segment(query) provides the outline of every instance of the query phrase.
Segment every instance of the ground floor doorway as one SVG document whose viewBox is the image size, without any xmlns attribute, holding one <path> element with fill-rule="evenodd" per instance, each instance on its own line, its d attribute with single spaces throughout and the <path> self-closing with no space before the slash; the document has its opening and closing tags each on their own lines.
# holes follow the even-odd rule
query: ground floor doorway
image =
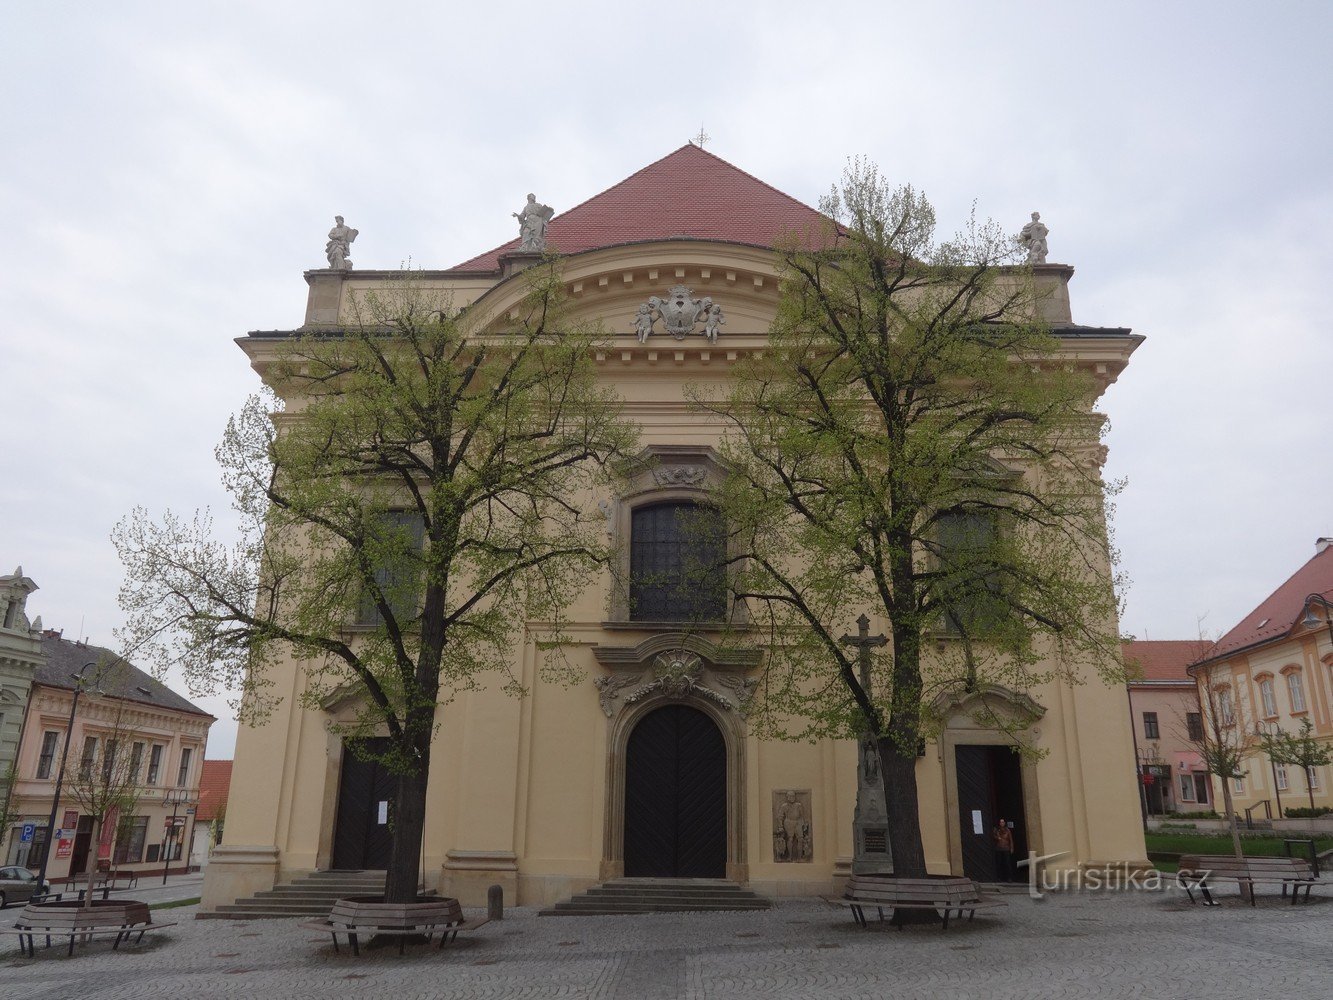
<svg viewBox="0 0 1333 1000">
<path fill-rule="evenodd" d="M 70 875 L 77 875 L 86 872 L 92 840 L 94 817 L 90 815 L 86 815 L 79 818 L 74 841 L 70 871 Z"/>
<path fill-rule="evenodd" d="M 349 746 L 344 745 L 332 857 L 332 868 L 344 870 L 387 869 L 392 846 L 391 821 L 396 782 L 395 777 L 376 761 L 359 759 Z M 368 753 L 377 754 L 388 751 L 388 739 L 378 738 L 363 741 Z"/>
<path fill-rule="evenodd" d="M 1011 747 L 1002 745 L 960 745 L 955 748 L 960 833 L 964 874 L 968 877 L 982 882 L 1019 881 L 1026 879 L 1026 869 L 1016 869 L 1017 861 L 1027 858 L 1028 838 L 1025 816 L 1021 759 Z M 1006 859 L 996 851 L 994 831 L 1002 818 L 1012 833 L 1013 851 L 1011 858 Z"/>
<path fill-rule="evenodd" d="M 634 727 L 628 739 L 625 761 L 624 875 L 630 877 L 689 878 L 722 878 L 726 876 L 727 849 L 727 795 L 726 750 L 723 735 L 706 712 L 674 703 L 647 713 Z"/>
</svg>

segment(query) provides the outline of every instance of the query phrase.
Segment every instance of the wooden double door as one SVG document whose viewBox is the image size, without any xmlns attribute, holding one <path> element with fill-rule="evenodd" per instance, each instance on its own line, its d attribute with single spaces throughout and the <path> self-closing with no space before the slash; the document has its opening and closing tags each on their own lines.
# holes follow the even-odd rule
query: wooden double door
<svg viewBox="0 0 1333 1000">
<path fill-rule="evenodd" d="M 344 746 L 333 847 L 332 868 L 343 870 L 383 869 L 388 866 L 392 844 L 392 812 L 396 789 L 396 778 L 376 761 L 359 759 L 348 746 Z M 388 750 L 388 739 L 365 740 L 366 750 L 374 755 Z"/>
<path fill-rule="evenodd" d="M 723 878 L 726 874 L 727 840 L 727 786 L 725 741 L 716 724 L 703 711 L 675 703 L 650 712 L 637 723 L 628 740 L 625 765 L 624 872 L 627 877 L 687 878 Z"/>
</svg>

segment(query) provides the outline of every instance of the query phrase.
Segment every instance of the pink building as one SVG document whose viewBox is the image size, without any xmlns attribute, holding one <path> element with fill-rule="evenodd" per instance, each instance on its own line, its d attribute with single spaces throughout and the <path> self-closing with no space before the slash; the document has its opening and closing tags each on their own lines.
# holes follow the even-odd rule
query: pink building
<svg viewBox="0 0 1333 1000">
<path fill-rule="evenodd" d="M 27 713 L 18 750 L 10 827 L 0 831 L 0 859 L 37 870 L 49 841 L 54 841 L 46 877 L 56 883 L 84 870 L 91 851 L 97 850 L 97 860 L 125 871 L 185 870 L 189 860 L 183 856 L 191 841 L 207 734 L 215 718 L 108 649 L 64 640 L 59 632 L 47 630 L 42 637 L 42 663 L 35 669 Z M 127 753 L 139 781 L 139 797 L 132 816 L 116 817 L 97 844 L 92 844 L 93 817 L 84 815 L 69 793 L 71 777 L 85 762 L 105 758 L 108 740 L 116 740 L 114 754 Z M 65 784 L 56 811 L 55 836 L 47 837 L 54 793 L 63 758 L 65 762 Z M 75 691 L 82 685 L 68 744 L 66 738 Z"/>
<path fill-rule="evenodd" d="M 1141 805 L 1147 816 L 1173 812 L 1196 812 L 1213 810 L 1213 790 L 1206 769 L 1190 741 L 1192 732 L 1197 735 L 1202 726 L 1197 684 L 1186 668 L 1201 657 L 1210 644 L 1193 640 L 1137 640 L 1124 642 L 1121 648 L 1130 678 L 1128 689 L 1137 758 Z"/>
</svg>

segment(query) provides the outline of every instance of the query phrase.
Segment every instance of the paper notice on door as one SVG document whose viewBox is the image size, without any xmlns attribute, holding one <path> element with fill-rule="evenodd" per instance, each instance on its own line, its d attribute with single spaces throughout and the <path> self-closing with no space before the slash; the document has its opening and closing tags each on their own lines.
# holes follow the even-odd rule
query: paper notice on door
<svg viewBox="0 0 1333 1000">
<path fill-rule="evenodd" d="M 984 834 L 984 828 L 981 810 L 972 810 L 972 821 L 974 834 L 980 835 Z"/>
<path fill-rule="evenodd" d="M 387 824 L 388 812 L 388 800 L 383 800 L 378 802 L 378 807 L 377 822 L 382 825 Z M 979 817 L 979 812 L 975 814 Z M 978 817 L 978 823 L 980 822 Z"/>
</svg>

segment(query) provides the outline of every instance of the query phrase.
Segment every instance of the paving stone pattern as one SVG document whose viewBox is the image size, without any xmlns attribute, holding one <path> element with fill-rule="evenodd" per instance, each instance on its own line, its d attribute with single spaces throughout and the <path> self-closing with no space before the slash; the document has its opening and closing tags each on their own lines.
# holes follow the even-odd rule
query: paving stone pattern
<svg viewBox="0 0 1333 1000">
<path fill-rule="evenodd" d="M 335 955 L 327 937 L 297 928 L 293 921 L 194 921 L 192 907 L 156 912 L 179 925 L 117 953 L 104 941 L 77 947 L 72 959 L 58 947 L 21 959 L 14 938 L 0 938 L 0 996 L 45 1000 L 242 997 L 268 1000 L 380 998 L 663 998 L 946 998 L 1000 1000 L 1101 997 L 1205 998 L 1333 997 L 1333 897 L 1294 907 L 1267 897 L 1253 910 L 1232 896 L 1220 908 L 1194 907 L 1172 892 L 1056 893 L 1041 902 L 1010 895 L 1010 907 L 942 931 L 935 927 L 855 927 L 848 911 L 811 900 L 786 900 L 763 912 L 658 914 L 624 917 L 541 917 L 524 907 L 441 950 L 415 945 L 400 959 L 396 947 Z"/>
</svg>

